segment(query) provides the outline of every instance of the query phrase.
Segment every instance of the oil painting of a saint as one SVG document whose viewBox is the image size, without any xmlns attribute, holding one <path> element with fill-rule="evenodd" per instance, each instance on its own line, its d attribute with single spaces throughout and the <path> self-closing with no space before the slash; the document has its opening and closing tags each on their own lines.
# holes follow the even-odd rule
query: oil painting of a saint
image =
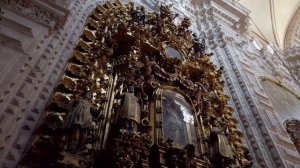
<svg viewBox="0 0 300 168">
<path fill-rule="evenodd" d="M 165 140 L 169 139 L 173 141 L 175 145 L 176 145 L 180 148 L 184 147 L 187 144 L 195 143 L 196 142 L 195 137 L 196 139 L 194 121 L 194 115 L 193 117 L 191 106 L 190 106 L 182 95 L 176 92 L 172 91 L 164 91 L 162 96 L 163 114 L 163 124 L 164 138 Z"/>
</svg>

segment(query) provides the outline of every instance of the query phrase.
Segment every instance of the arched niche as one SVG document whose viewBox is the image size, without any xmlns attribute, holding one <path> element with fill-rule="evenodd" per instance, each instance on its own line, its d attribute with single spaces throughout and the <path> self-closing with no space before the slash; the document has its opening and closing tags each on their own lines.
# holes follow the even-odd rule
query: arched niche
<svg viewBox="0 0 300 168">
<path fill-rule="evenodd" d="M 192 144 L 196 145 L 197 135 L 195 125 L 196 121 L 193 112 L 193 108 L 185 96 L 179 92 L 174 90 L 164 89 L 161 93 L 162 119 L 163 125 L 162 129 L 163 133 L 163 137 L 164 141 L 172 140 L 174 145 L 179 148 L 184 148 L 188 144 Z"/>
<path fill-rule="evenodd" d="M 300 119 L 300 99 L 296 95 L 286 88 L 280 85 L 279 84 L 269 80 L 262 80 L 261 83 L 270 101 L 274 108 L 274 111 L 278 114 L 280 123 L 283 124 L 285 120 L 292 118 Z"/>
</svg>

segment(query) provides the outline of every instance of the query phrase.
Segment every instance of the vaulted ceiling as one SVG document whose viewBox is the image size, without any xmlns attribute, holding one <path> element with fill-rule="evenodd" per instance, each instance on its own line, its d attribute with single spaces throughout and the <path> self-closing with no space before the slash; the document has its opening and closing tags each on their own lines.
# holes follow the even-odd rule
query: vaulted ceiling
<svg viewBox="0 0 300 168">
<path fill-rule="evenodd" d="M 284 42 L 288 27 L 292 19 L 295 15 L 297 11 L 300 7 L 300 0 L 238 0 L 241 4 L 251 11 L 250 16 L 252 22 L 250 27 L 255 33 L 268 42 L 272 42 L 278 45 L 282 50 L 284 47 Z"/>
</svg>

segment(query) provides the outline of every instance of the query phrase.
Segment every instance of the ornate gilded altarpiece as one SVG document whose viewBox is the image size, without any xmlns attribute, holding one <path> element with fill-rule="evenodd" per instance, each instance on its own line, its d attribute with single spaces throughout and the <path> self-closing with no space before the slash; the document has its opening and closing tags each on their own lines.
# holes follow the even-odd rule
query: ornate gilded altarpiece
<svg viewBox="0 0 300 168">
<path fill-rule="evenodd" d="M 113 3 L 108 2 L 97 7 L 90 16 L 75 49 L 65 69 L 31 141 L 18 167 L 77 167 L 109 167 L 124 168 L 147 167 L 157 168 L 162 167 L 176 168 L 217 167 L 250 167 L 252 163 L 248 149 L 242 145 L 243 134 L 237 129 L 237 121 L 232 116 L 233 109 L 226 104 L 229 98 L 223 91 L 224 83 L 221 79 L 222 69 L 218 69 L 210 61 L 211 54 L 206 54 L 203 42 L 194 33 L 189 30 L 191 23 L 188 18 L 181 19 L 181 23 L 177 25 L 173 22 L 178 15 L 172 13 L 169 6 L 161 6 L 158 12 L 146 12 L 144 6 L 136 6 L 132 3 L 122 4 L 118 1 Z"/>
</svg>

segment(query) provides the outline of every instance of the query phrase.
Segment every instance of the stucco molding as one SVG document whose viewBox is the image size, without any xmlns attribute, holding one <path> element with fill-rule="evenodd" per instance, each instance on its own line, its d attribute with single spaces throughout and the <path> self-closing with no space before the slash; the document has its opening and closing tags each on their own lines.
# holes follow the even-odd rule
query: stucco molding
<svg viewBox="0 0 300 168">
<path fill-rule="evenodd" d="M 3 0 L 5 1 L 0 1 L 0 5 L 4 8 L 17 13 L 37 22 L 49 28 L 49 32 L 52 32 L 61 28 L 64 24 L 69 14 L 69 11 L 55 4 L 42 1 L 38 0 L 32 0 L 28 1 L 24 0 Z"/>
<path fill-rule="evenodd" d="M 297 35 L 298 32 L 300 32 L 300 7 L 299 7 L 292 18 L 289 24 L 285 34 L 284 45 L 284 49 L 286 50 L 295 46 L 295 45 L 300 45 L 300 44 L 296 44 L 295 41 L 297 41 L 296 39 L 300 40 L 300 35 Z"/>
<path fill-rule="evenodd" d="M 70 9 L 72 14 L 70 15 L 62 29 L 49 36 L 44 38 L 42 44 L 39 44 L 33 57 L 25 62 L 28 66 L 21 71 L 20 74 L 24 80 L 18 79 L 17 83 L 10 85 L 10 90 L 4 96 L 6 97 L 4 102 L 0 102 L 0 105 L 4 110 L 0 117 L 4 116 L 5 123 L 1 122 L 1 128 L 5 128 L 5 132 L 0 132 L 0 168 L 13 167 L 17 164 L 26 145 L 46 105 L 54 87 L 58 81 L 59 76 L 63 70 L 66 62 L 73 51 L 71 50 L 79 37 L 87 17 L 96 6 L 96 5 L 104 1 L 89 0 L 91 1 L 83 1 L 78 0 L 73 2 L 74 6 Z M 10 121 L 14 122 L 14 127 L 11 127 L 12 123 L 6 123 Z"/>
</svg>

